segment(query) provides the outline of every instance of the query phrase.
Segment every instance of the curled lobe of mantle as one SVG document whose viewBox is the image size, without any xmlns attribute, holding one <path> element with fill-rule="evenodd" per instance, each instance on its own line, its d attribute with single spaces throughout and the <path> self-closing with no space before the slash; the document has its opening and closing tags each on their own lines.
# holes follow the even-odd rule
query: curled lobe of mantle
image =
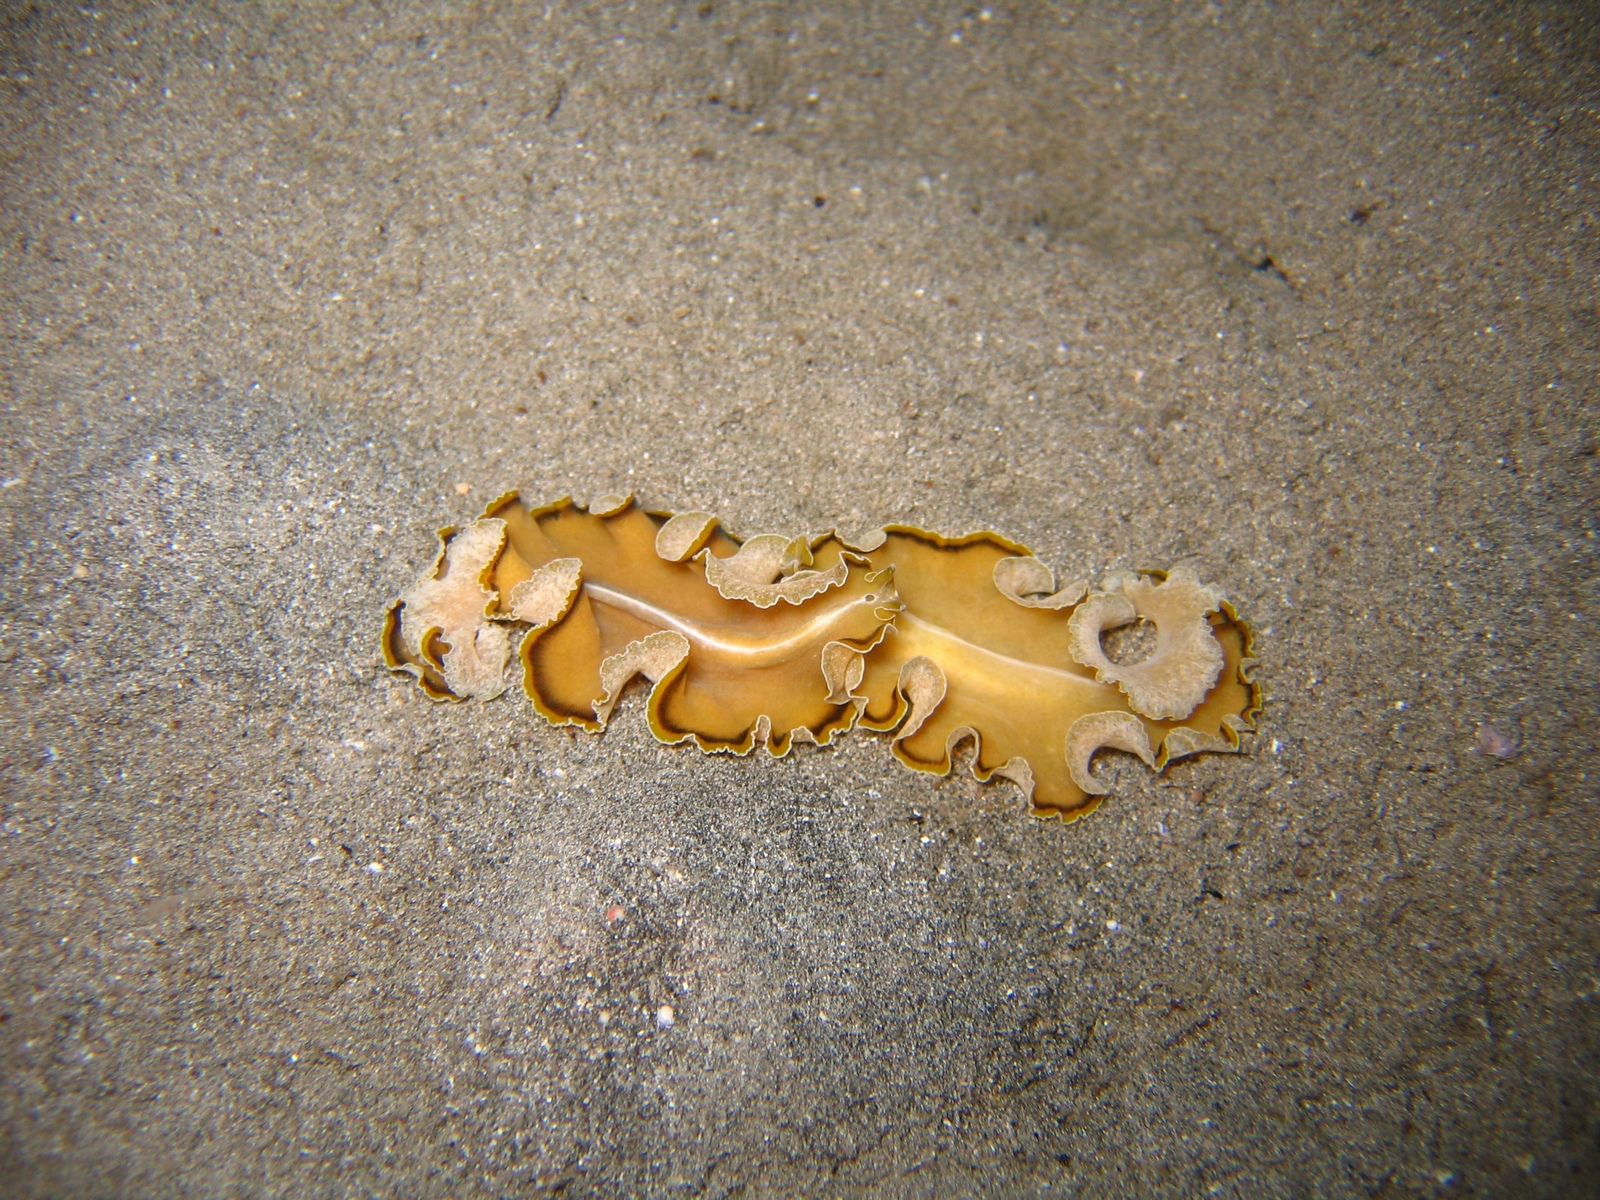
<svg viewBox="0 0 1600 1200">
<path fill-rule="evenodd" d="M 883 545 L 868 556 L 875 569 L 891 568 L 905 609 L 895 620 L 894 631 L 868 659 L 860 692 L 866 696 L 862 725 L 892 734 L 895 757 L 916 769 L 944 775 L 952 769 L 954 750 L 965 741 L 975 742 L 972 770 L 981 781 L 997 776 L 1017 781 L 1041 815 L 1079 816 L 1097 806 L 1102 789 L 1086 787 L 1088 758 L 1101 746 L 1142 754 L 1119 722 L 1117 738 L 1086 744 L 1086 731 L 1112 732 L 1105 722 L 1075 727 L 1082 718 L 1101 713 L 1134 713 L 1146 728 L 1153 766 L 1202 750 L 1235 750 L 1258 705 L 1258 692 L 1249 679 L 1249 632 L 1210 590 L 1191 604 L 1220 609 L 1211 615 L 1195 610 L 1190 619 L 1201 624 L 1219 663 L 1202 695 L 1182 715 L 1141 713 L 1115 682 L 1096 679 L 1095 667 L 1104 656 L 1095 629 L 1095 662 L 1082 661 L 1074 610 L 1030 604 L 997 585 L 1006 563 L 1028 552 L 992 532 L 951 539 L 910 527 L 890 525 Z M 1165 659 L 1160 646 L 1143 664 L 1149 680 L 1194 673 L 1189 659 Z M 1133 603 L 1102 629 L 1132 623 L 1143 615 Z M 929 663 L 943 675 L 943 687 L 931 685 Z M 1162 608 L 1163 620 L 1176 624 L 1177 614 Z M 1035 593 L 1047 591 L 1051 584 L 1041 577 Z M 1132 591 L 1141 602 L 1148 592 Z"/>
<path fill-rule="evenodd" d="M 797 741 L 827 742 L 856 724 L 889 735 L 895 756 L 913 769 L 947 775 L 963 742 L 972 745 L 971 769 L 978 779 L 1006 778 L 1020 786 L 1038 814 L 1074 819 L 1093 810 L 1108 787 L 1090 769 L 1098 750 L 1123 750 L 1159 770 L 1173 759 L 1204 751 L 1237 751 L 1260 706 L 1248 629 L 1221 595 L 1187 570 L 1110 574 L 1095 590 L 1080 582 L 1058 587 L 1051 571 L 1024 547 L 990 532 L 954 538 L 895 524 L 849 545 L 833 534 L 796 538 L 765 534 L 740 542 L 710 514 L 647 512 L 625 496 L 531 508 L 513 493 L 496 501 L 465 531 L 441 530 L 443 548 L 433 568 L 388 609 L 382 638 L 386 663 L 410 674 L 435 699 L 491 698 L 501 691 L 516 631 L 526 693 L 550 722 L 602 730 L 630 680 L 649 681 L 648 721 L 658 739 L 743 754 L 759 743 L 781 756 Z M 1140 621 L 1155 627 L 1155 649 L 1140 662 L 1114 663 L 1100 642 L 1104 632 Z"/>
<path fill-rule="evenodd" d="M 525 689 L 539 711 L 552 722 L 601 729 L 629 679 L 641 674 L 653 683 L 647 708 L 652 731 L 664 742 L 694 741 L 703 749 L 746 753 L 759 741 L 781 756 L 795 739 L 825 743 L 853 724 L 860 703 L 847 694 L 836 697 L 824 670 L 824 659 L 857 658 L 879 642 L 898 607 L 890 579 L 875 581 L 863 560 L 832 536 L 802 543 L 792 554 L 775 556 L 758 538 L 742 545 L 719 527 L 706 533 L 687 560 L 675 561 L 659 551 L 667 518 L 628 504 L 599 517 L 568 501 L 535 509 L 511 495 L 491 505 L 484 520 L 505 522 L 508 544 L 492 570 L 491 586 L 504 597 L 549 563 L 567 560 L 581 562 L 580 583 L 567 609 L 547 627 L 531 629 L 521 643 Z"/>
</svg>

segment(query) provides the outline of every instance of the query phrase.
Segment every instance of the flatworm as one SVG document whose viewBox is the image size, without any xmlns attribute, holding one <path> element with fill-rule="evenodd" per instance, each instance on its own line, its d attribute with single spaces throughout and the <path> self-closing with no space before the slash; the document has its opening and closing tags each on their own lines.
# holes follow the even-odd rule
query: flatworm
<svg viewBox="0 0 1600 1200">
<path fill-rule="evenodd" d="M 1177 758 L 1205 751 L 1237 752 L 1260 707 L 1249 629 L 1221 594 L 1187 569 L 1111 573 L 1094 588 L 1081 581 L 1058 588 L 1051 571 L 1024 547 L 992 532 L 951 537 L 894 524 L 854 545 L 833 533 L 798 538 L 763 535 L 740 541 L 709 513 L 656 513 L 615 495 L 582 507 L 569 499 L 534 508 L 510 492 L 464 529 L 445 528 L 436 564 L 387 608 L 382 635 L 383 658 L 437 700 L 490 699 L 501 694 L 514 649 L 527 695 L 547 721 L 602 731 L 628 682 L 641 676 L 651 684 L 646 714 L 653 734 L 664 743 L 694 742 L 702 751 L 747 754 L 758 744 L 783 757 L 797 741 L 825 744 L 856 726 L 886 735 L 902 764 L 946 776 L 962 743 L 973 742 L 972 770 L 978 779 L 1006 778 L 1022 788 L 1036 814 L 1073 820 L 1094 810 L 1107 788 L 1089 769 L 1098 749 L 1123 749 L 1158 770 Z M 1154 650 L 1140 662 L 1115 663 L 1102 646 L 1103 633 L 1143 621 L 1154 627 Z"/>
</svg>

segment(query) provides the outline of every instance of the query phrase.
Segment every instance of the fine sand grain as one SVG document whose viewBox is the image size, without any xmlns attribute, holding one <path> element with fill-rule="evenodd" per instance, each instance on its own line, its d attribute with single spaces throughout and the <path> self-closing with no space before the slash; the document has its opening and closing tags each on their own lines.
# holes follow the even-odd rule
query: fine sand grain
<svg viewBox="0 0 1600 1200">
<path fill-rule="evenodd" d="M 0 522 L 0 1192 L 9 1197 L 995 1196 L 1591 1196 L 1600 1191 L 1600 793 L 1597 787 L 1600 26 L 1589 4 L 840 5 L 53 4 L 11 2 L 0 12 Z M 867 531 L 888 520 L 1017 537 L 1068 577 L 1188 561 L 1257 626 L 1268 706 L 1248 755 L 1187 761 L 1158 776 L 1111 754 L 1114 796 L 1078 826 L 1033 821 L 1014 788 L 910 774 L 872 737 L 744 761 L 655 744 L 632 691 L 603 738 L 547 728 L 516 689 L 492 704 L 435 705 L 380 667 L 381 611 L 431 560 L 434 532 L 512 486 L 537 499 L 632 490 L 653 506 L 719 512 L 740 532 Z"/>
</svg>

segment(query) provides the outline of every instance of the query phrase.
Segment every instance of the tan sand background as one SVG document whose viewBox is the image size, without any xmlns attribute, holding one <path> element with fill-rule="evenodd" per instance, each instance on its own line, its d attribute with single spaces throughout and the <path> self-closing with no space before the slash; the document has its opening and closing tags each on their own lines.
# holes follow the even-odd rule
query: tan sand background
<svg viewBox="0 0 1600 1200">
<path fill-rule="evenodd" d="M 1600 811 L 1597 807 L 1597 15 L 1588 4 L 733 4 L 5 4 L 0 23 L 0 521 L 0 1189 L 6 1196 L 1578 1196 L 1600 1192 Z M 1269 706 L 1250 753 L 1149 772 L 1114 755 L 1115 798 L 1076 827 L 1036 823 L 1013 789 L 911 775 L 865 734 L 785 760 L 708 758 L 650 740 L 635 692 L 602 739 L 548 729 L 516 692 L 491 705 L 434 706 L 378 666 L 380 611 L 430 560 L 434 530 L 514 485 L 537 497 L 631 490 L 658 507 L 713 509 L 744 533 L 913 523 L 1008 533 L 1069 574 L 1195 561 L 1258 627 Z"/>
</svg>

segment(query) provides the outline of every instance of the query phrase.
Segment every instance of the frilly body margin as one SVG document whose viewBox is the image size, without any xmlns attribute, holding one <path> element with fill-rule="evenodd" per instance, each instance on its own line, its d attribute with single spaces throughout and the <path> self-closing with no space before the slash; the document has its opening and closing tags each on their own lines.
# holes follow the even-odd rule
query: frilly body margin
<svg viewBox="0 0 1600 1200">
<path fill-rule="evenodd" d="M 1123 703 L 1076 719 L 1049 763 L 1015 755 L 985 764 L 985 735 L 981 722 L 964 722 L 944 731 L 940 756 L 913 758 L 904 747 L 944 700 L 944 668 L 922 655 L 906 663 L 895 683 L 894 706 L 875 722 L 862 719 L 870 697 L 858 691 L 870 656 L 893 635 L 899 612 L 886 607 L 874 633 L 816 646 L 815 684 L 833 710 L 821 722 L 790 724 L 774 737 L 773 717 L 762 710 L 739 737 L 720 736 L 665 721 L 662 707 L 690 663 L 691 639 L 669 631 L 647 634 L 605 658 L 598 675 L 605 688 L 590 716 L 548 708 L 534 688 L 530 651 L 541 635 L 562 624 L 585 593 L 581 558 L 551 559 L 503 596 L 491 585 L 511 543 L 487 527 L 519 500 L 514 492 L 499 498 L 467 530 L 442 529 L 440 553 L 429 573 L 386 609 L 381 640 L 385 666 L 412 676 L 430 699 L 492 698 L 503 688 L 489 683 L 498 654 L 502 674 L 513 623 L 528 626 L 518 650 L 527 692 L 547 720 L 602 729 L 628 681 L 640 674 L 650 682 L 647 716 L 653 735 L 665 743 L 692 741 L 703 751 L 746 755 L 761 745 L 780 758 L 801 740 L 826 745 L 858 724 L 889 735 L 895 757 L 917 770 L 948 776 L 963 744 L 972 743 L 970 770 L 978 781 L 1006 778 L 1020 785 L 1038 815 L 1070 823 L 1097 809 L 1107 789 L 1088 769 L 1099 748 L 1130 751 L 1158 771 L 1177 759 L 1204 752 L 1239 753 L 1262 708 L 1262 689 L 1254 677 L 1254 634 L 1229 602 L 1184 569 L 1111 574 L 1097 591 L 1078 581 L 1057 588 L 1052 572 L 1022 545 L 988 531 L 953 537 L 894 524 L 849 543 L 834 533 L 791 539 L 769 535 L 740 542 L 707 513 L 672 514 L 634 508 L 631 497 L 606 497 L 584 509 L 567 499 L 526 511 L 528 520 L 568 510 L 602 522 L 641 513 L 652 522 L 649 558 L 694 569 L 699 580 L 729 603 L 793 615 L 836 590 L 875 581 L 891 595 L 896 567 L 880 565 L 879 549 L 898 534 L 953 552 L 976 548 L 995 559 L 987 585 L 1012 606 L 1072 625 L 1071 657 L 1101 683 L 1122 689 Z M 1141 672 L 1111 664 L 1097 642 L 1101 631 L 1145 616 L 1143 604 L 1183 596 L 1157 620 L 1158 649 Z M 1071 804 L 1060 786 L 1049 805 L 1035 799 L 1038 771 L 1068 772 L 1080 794 Z M 1145 684 L 1161 675 L 1163 646 L 1192 675 L 1187 685 L 1153 693 Z M 1182 722 L 1226 687 L 1231 710 L 1192 726 Z M 826 567 L 814 567 L 813 554 L 825 546 L 833 561 Z M 1216 638 L 1234 639 L 1226 667 Z M 498 546 L 481 565 L 482 545 Z M 418 629 L 415 616 L 434 622 Z M 1186 710 L 1185 699 L 1205 694 Z"/>
</svg>

